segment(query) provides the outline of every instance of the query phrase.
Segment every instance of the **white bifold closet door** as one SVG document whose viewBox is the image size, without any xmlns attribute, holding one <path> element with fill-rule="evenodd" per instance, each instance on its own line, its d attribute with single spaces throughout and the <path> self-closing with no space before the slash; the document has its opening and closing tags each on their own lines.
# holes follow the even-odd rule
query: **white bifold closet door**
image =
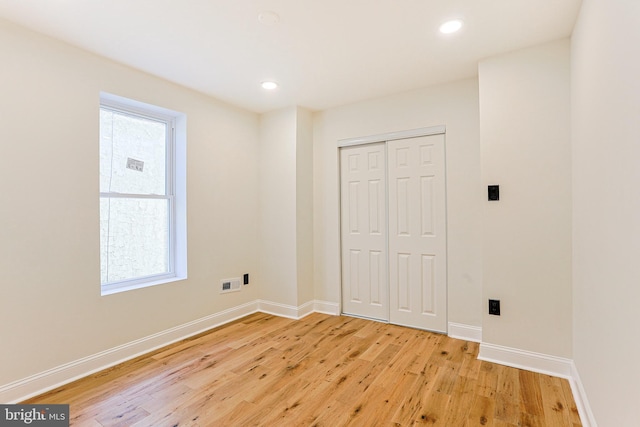
<svg viewBox="0 0 640 427">
<path fill-rule="evenodd" d="M 443 332 L 447 331 L 446 222 L 446 198 L 444 134 L 387 141 L 386 143 L 341 148 L 342 281 L 344 313 L 383 320 L 396 324 Z"/>
<path fill-rule="evenodd" d="M 341 221 L 343 312 L 348 314 L 389 321 L 389 293 L 387 263 L 386 172 L 386 156 L 384 143 L 341 148 L 341 203 L 342 217 Z"/>
<path fill-rule="evenodd" d="M 446 297 L 446 213 L 444 135 L 429 136 L 388 142 L 388 183 L 389 205 L 388 238 L 390 297 L 390 323 L 415 327 L 443 332 L 447 332 Z"/>
</svg>

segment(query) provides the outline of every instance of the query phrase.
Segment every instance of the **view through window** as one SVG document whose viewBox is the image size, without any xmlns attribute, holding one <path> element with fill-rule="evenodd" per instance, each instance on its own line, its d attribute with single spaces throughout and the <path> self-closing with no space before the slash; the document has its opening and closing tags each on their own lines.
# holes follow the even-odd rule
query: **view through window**
<svg viewBox="0 0 640 427">
<path fill-rule="evenodd" d="M 103 102 L 100 109 L 100 237 L 101 283 L 103 287 L 116 286 L 171 277 L 174 271 L 173 258 L 174 203 L 173 158 L 173 119 L 150 112 L 133 111 Z"/>
</svg>

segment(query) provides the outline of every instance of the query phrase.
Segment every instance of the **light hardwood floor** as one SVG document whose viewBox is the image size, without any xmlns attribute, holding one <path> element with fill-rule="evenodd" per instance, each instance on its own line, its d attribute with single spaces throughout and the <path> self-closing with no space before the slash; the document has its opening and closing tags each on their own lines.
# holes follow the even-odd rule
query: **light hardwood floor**
<svg viewBox="0 0 640 427">
<path fill-rule="evenodd" d="M 32 399 L 25 403 L 70 403 L 71 424 L 81 426 L 379 426 L 439 425 L 444 426 L 581 426 L 568 381 L 477 360 L 478 344 L 454 339 L 443 335 L 355 318 L 314 313 L 298 321 L 258 313 L 82 379 Z"/>
</svg>

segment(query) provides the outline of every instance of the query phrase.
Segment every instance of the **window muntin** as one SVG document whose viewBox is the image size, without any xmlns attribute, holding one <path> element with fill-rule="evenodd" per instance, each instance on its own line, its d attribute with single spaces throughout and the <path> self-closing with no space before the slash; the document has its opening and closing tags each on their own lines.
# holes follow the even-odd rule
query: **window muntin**
<svg viewBox="0 0 640 427">
<path fill-rule="evenodd" d="M 106 193 L 151 194 L 162 195 L 167 194 L 167 173 L 168 147 L 171 143 L 169 125 L 167 121 L 132 114 L 103 106 L 100 110 L 100 191 Z"/>
<path fill-rule="evenodd" d="M 174 155 L 175 145 L 174 118 L 149 109 L 145 110 L 102 100 L 100 111 L 100 236 L 101 282 L 103 293 L 142 284 L 152 284 L 175 276 L 175 206 Z"/>
</svg>

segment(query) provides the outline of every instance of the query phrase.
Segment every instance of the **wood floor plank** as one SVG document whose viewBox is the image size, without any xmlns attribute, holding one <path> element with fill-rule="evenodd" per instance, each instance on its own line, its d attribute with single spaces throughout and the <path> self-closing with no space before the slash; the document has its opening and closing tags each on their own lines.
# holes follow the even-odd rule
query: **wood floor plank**
<svg viewBox="0 0 640 427">
<path fill-rule="evenodd" d="M 540 375 L 540 381 L 544 414 L 546 424 L 551 425 L 571 425 L 572 423 L 570 412 L 570 405 L 566 402 L 560 379 L 546 375 Z"/>
<path fill-rule="evenodd" d="M 464 426 L 467 422 L 470 410 L 475 397 L 476 383 L 475 379 L 463 376 L 459 376 L 454 387 L 451 401 L 445 416 L 445 424 L 451 426 Z"/>
<path fill-rule="evenodd" d="M 397 413 L 393 420 L 397 424 L 402 425 L 409 424 L 425 424 L 437 426 L 447 426 L 447 421 L 446 417 L 452 396 L 437 391 L 432 389 L 425 394 L 425 398 L 421 399 L 421 403 L 416 409 L 408 418 L 400 417 L 401 413 Z"/>
<path fill-rule="evenodd" d="M 407 396 L 417 396 L 417 401 L 411 401 L 412 405 L 412 410 L 408 418 L 413 421 L 417 420 L 421 423 L 435 421 L 441 418 L 440 412 L 445 412 L 441 409 L 437 412 L 432 411 L 433 403 L 433 398 L 432 391 L 435 386 L 437 377 L 440 367 L 429 362 L 425 367 L 417 376 L 416 381 L 411 389 L 407 389 Z M 398 419 L 399 414 L 395 412 L 394 418 Z"/>
<path fill-rule="evenodd" d="M 569 407 L 571 422 L 576 425 L 579 425 L 581 421 L 580 418 L 578 409 L 576 404 L 574 400 L 571 386 L 568 381 L 561 381 L 561 383 L 566 402 Z"/>
<path fill-rule="evenodd" d="M 542 393 L 540 387 L 540 379 L 541 375 L 529 371 L 519 370 L 520 392 L 521 400 L 520 400 L 522 412 L 532 415 L 537 418 L 541 418 L 544 417 L 544 413 L 542 397 Z"/>
<path fill-rule="evenodd" d="M 501 422 L 509 424 L 518 425 L 520 418 L 519 402 L 511 400 L 504 394 L 498 393 L 495 397 L 495 406 L 494 419 Z"/>
<path fill-rule="evenodd" d="M 420 399 L 419 393 L 414 392 L 419 380 L 419 375 L 407 371 L 401 375 L 393 386 L 387 389 L 370 388 L 361 395 L 363 400 L 371 403 L 370 408 L 374 409 L 362 413 L 363 425 L 375 425 L 376 421 L 380 419 L 405 419 L 411 416 L 415 412 L 415 408 L 419 405 Z"/>
<path fill-rule="evenodd" d="M 520 398 L 519 379 L 519 374 L 517 369 L 504 366 L 497 366 L 497 374 L 498 378 L 495 399 L 495 420 L 508 424 L 517 425 L 520 419 L 520 413 L 519 402 Z"/>
<path fill-rule="evenodd" d="M 499 365 L 483 361 L 480 366 L 477 382 L 478 386 L 478 394 L 490 398 L 495 398 L 498 386 L 498 375 L 500 367 Z"/>
<path fill-rule="evenodd" d="M 504 397 L 508 402 L 516 402 L 520 399 L 519 392 L 519 370 L 511 367 L 496 365 L 494 365 L 497 371 L 498 376 L 497 379 L 497 384 L 496 393 Z"/>
<path fill-rule="evenodd" d="M 479 349 L 479 343 L 465 341 L 464 349 L 464 353 L 459 371 L 459 375 L 465 377 L 477 380 L 480 370 L 482 361 L 478 360 L 477 356 Z"/>
<path fill-rule="evenodd" d="M 546 427 L 543 416 L 538 416 L 527 413 L 521 413 L 521 418 L 520 425 L 524 427 Z"/>
<path fill-rule="evenodd" d="M 450 427 L 488 425 L 507 427 L 520 426 L 580 426 L 580 421 L 568 381 L 477 360 L 478 344 L 450 338 L 443 335 L 357 318 L 314 313 L 298 321 L 260 313 L 256 313 L 71 383 L 32 399 L 28 403 L 70 403 L 71 426 L 170 426 L 378 426 L 440 425 Z"/>
<path fill-rule="evenodd" d="M 494 424 L 494 416 L 495 400 L 481 395 L 476 395 L 471 407 L 468 418 L 467 425 L 472 426 L 490 426 Z"/>
<path fill-rule="evenodd" d="M 314 427 L 324 427 L 347 426 L 352 420 L 352 418 L 349 406 L 339 401 L 330 400 L 324 404 L 324 410 L 317 416 L 311 425 Z"/>
</svg>

